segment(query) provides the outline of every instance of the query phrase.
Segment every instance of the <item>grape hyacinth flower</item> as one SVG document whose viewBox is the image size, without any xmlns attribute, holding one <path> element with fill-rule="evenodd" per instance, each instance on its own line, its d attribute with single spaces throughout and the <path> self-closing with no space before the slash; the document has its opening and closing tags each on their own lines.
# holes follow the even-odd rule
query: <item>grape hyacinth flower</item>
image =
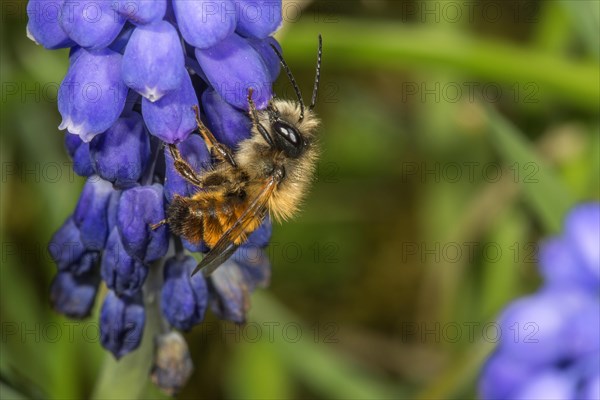
<svg viewBox="0 0 600 400">
<path fill-rule="evenodd" d="M 174 170 L 173 160 L 163 144 L 175 144 L 185 159 L 198 170 L 209 168 L 213 160 L 200 136 L 194 133 L 196 125 L 193 107 L 200 106 L 202 119 L 220 142 L 232 147 L 250 135 L 251 124 L 246 99 L 249 88 L 253 89 L 256 108 L 263 109 L 272 97 L 272 84 L 279 74 L 279 63 L 270 46 L 278 44 L 271 36 L 282 22 L 281 1 L 127 0 L 99 1 L 29 0 L 27 7 L 28 17 L 27 36 L 48 49 L 70 48 L 68 70 L 59 88 L 58 108 L 63 120 L 58 128 L 66 130 L 65 145 L 73 161 L 74 171 L 87 179 L 76 209 L 51 239 L 49 250 L 59 269 L 50 289 L 55 310 L 70 317 L 81 318 L 89 316 L 102 281 L 108 289 L 100 311 L 100 336 L 102 345 L 118 359 L 139 347 L 143 335 L 148 302 L 156 297 L 166 328 L 157 343 L 180 343 L 175 339 L 166 340 L 172 329 L 188 330 L 202 321 L 207 307 L 221 318 L 239 323 L 244 322 L 250 291 L 269 282 L 269 264 L 262 250 L 268 243 L 271 230 L 268 219 L 211 278 L 190 274 L 197 261 L 189 254 L 208 251 L 204 245 L 191 244 L 171 235 L 164 225 L 153 231 L 149 226 L 164 219 L 166 208 L 175 195 L 189 196 L 193 190 Z M 182 386 L 181 376 L 156 368 L 155 379 L 167 392 Z M 186 355 L 179 344 L 174 354 Z M 159 348 L 157 354 L 167 354 Z"/>
<path fill-rule="evenodd" d="M 480 394 L 482 399 L 566 399 L 591 400 L 600 398 L 600 203 L 590 203 L 575 207 L 567 216 L 563 234 L 544 242 L 540 249 L 540 264 L 545 283 L 539 292 L 514 302 L 504 311 L 499 320 L 502 336 L 498 347 L 485 366 L 480 379 Z"/>
</svg>

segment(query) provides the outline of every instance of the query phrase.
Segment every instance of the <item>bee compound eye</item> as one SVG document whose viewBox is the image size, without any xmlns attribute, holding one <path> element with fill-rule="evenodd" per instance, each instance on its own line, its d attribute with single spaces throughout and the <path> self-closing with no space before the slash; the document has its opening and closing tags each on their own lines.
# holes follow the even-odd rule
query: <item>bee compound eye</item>
<svg viewBox="0 0 600 400">
<path fill-rule="evenodd" d="M 293 145 L 297 147 L 301 144 L 300 135 L 296 129 L 292 126 L 286 123 L 277 121 L 273 124 L 273 128 L 276 133 L 287 141 Z"/>
</svg>

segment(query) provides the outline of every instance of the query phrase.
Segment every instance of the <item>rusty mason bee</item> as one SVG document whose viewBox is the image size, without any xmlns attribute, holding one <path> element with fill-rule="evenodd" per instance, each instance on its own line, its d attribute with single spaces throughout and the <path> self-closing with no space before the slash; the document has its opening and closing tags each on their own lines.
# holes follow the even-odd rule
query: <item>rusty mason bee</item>
<svg viewBox="0 0 600 400">
<path fill-rule="evenodd" d="M 202 270 L 205 276 L 209 275 L 231 256 L 238 247 L 246 240 L 248 235 L 258 228 L 268 213 L 277 221 L 287 220 L 297 212 L 312 180 L 318 153 L 315 135 L 319 122 L 313 111 L 316 101 L 319 87 L 322 47 L 322 40 L 319 34 L 316 74 L 310 106 L 306 109 L 298 86 L 287 64 L 276 47 L 272 46 L 296 92 L 297 102 L 273 98 L 265 110 L 257 110 L 252 99 L 252 88 L 248 92 L 249 113 L 253 125 L 250 138 L 240 142 L 235 152 L 217 141 L 200 119 L 199 110 L 195 106 L 196 118 L 199 131 L 211 153 L 218 161 L 214 168 L 201 174 L 197 172 L 183 159 L 175 145 L 168 145 L 176 169 L 187 181 L 200 189 L 190 197 L 176 196 L 168 207 L 166 219 L 152 226 L 153 230 L 166 222 L 174 234 L 181 236 L 193 243 L 205 242 L 210 250 L 192 273 Z"/>
</svg>

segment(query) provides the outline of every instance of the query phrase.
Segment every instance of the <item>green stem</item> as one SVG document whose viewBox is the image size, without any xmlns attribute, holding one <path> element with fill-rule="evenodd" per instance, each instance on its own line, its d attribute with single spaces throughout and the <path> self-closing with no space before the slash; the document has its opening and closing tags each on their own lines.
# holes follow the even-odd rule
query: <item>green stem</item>
<svg viewBox="0 0 600 400">
<path fill-rule="evenodd" d="M 477 37 L 458 31 L 437 30 L 430 27 L 405 25 L 397 23 L 372 23 L 349 19 L 339 19 L 337 23 L 321 24 L 316 27 L 314 23 L 303 22 L 295 23 L 289 33 L 282 38 L 282 47 L 285 51 L 285 56 L 290 64 L 314 65 L 314 59 L 309 56 L 316 52 L 316 38 L 319 31 L 323 36 L 323 72 L 333 68 L 354 69 L 385 69 L 398 70 L 408 67 L 454 70 L 463 74 L 471 74 L 481 79 L 509 85 L 531 83 L 536 84 L 540 94 L 596 113 L 600 104 L 600 78 L 598 62 L 587 60 L 569 60 L 543 51 L 489 38 Z"/>
<path fill-rule="evenodd" d="M 421 400 L 450 398 L 454 398 L 464 392 L 469 385 L 475 380 L 484 362 L 494 349 L 495 345 L 488 341 L 482 341 L 471 346 L 469 352 L 455 361 L 451 366 L 447 368 L 443 374 L 436 379 L 424 390 L 416 395 L 414 399 Z"/>
<path fill-rule="evenodd" d="M 519 171 L 518 182 L 523 192 L 524 199 L 545 227 L 548 233 L 555 233 L 560 232 L 563 220 L 567 212 L 575 203 L 575 199 L 535 150 L 520 130 L 489 105 L 484 105 L 490 122 L 489 127 L 490 138 L 493 144 L 506 163 Z"/>
</svg>

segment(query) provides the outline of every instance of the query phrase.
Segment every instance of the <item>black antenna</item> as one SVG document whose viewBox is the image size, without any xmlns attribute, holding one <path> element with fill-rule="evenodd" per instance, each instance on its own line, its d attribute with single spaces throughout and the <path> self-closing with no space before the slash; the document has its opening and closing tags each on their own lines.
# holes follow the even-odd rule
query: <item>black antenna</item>
<svg viewBox="0 0 600 400">
<path fill-rule="evenodd" d="M 310 103 L 309 109 L 311 110 L 315 107 L 317 99 L 318 92 L 320 79 L 321 66 L 322 46 L 322 37 L 319 33 L 318 40 L 319 43 L 318 46 L 317 63 L 315 79 L 313 88 L 311 104 Z"/>
<path fill-rule="evenodd" d="M 294 88 L 297 97 L 300 104 L 301 110 L 299 121 L 302 121 L 304 118 L 304 111 L 305 107 L 300 90 L 288 66 L 280 52 L 273 44 L 269 44 L 273 49 L 278 57 L 288 77 Z"/>
</svg>

